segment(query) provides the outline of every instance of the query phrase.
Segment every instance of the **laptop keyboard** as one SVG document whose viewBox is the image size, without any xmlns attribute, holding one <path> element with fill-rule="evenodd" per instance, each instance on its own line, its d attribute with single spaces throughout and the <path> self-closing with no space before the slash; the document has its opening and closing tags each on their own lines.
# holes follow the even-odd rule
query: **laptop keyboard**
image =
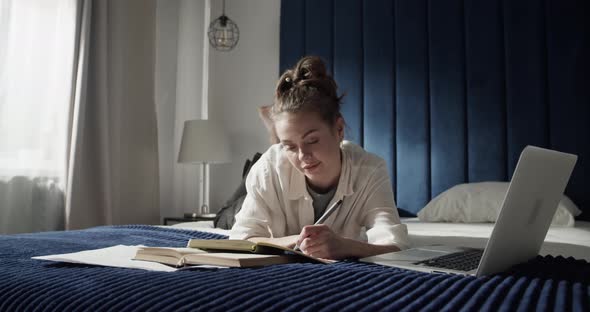
<svg viewBox="0 0 590 312">
<path fill-rule="evenodd" d="M 483 250 L 471 250 L 467 251 L 459 252 L 448 254 L 443 256 L 432 258 L 414 263 L 414 264 L 427 266 L 432 267 L 442 268 L 455 270 L 462 271 L 470 271 L 477 268 L 479 264 L 481 257 L 483 253 Z"/>
</svg>

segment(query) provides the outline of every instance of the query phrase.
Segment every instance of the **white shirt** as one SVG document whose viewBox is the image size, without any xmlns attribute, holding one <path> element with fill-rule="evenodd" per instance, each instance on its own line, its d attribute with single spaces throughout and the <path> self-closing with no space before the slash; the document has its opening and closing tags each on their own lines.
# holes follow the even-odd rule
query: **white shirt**
<svg viewBox="0 0 590 312">
<path fill-rule="evenodd" d="M 350 142 L 344 141 L 341 148 L 342 154 L 342 166 L 337 188 L 329 206 L 339 199 L 343 199 L 342 205 L 324 223 L 341 236 L 380 245 L 395 245 L 402 249 L 409 247 L 407 227 L 400 222 L 385 161 L 379 157 Z M 253 166 L 246 180 L 247 195 L 230 234 L 230 239 L 247 239 L 253 237 L 280 237 L 299 234 L 304 226 L 314 224 L 314 211 L 311 197 L 306 188 L 305 176 L 290 163 L 278 143 L 268 149 Z"/>
</svg>

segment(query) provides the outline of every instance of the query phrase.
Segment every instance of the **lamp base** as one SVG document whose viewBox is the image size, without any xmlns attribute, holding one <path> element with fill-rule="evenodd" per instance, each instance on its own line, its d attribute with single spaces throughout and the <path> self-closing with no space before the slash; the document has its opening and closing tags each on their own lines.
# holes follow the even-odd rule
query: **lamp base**
<svg viewBox="0 0 590 312">
<path fill-rule="evenodd" d="M 216 216 L 216 214 L 212 213 L 201 214 L 196 212 L 192 212 L 194 213 L 186 213 L 184 214 L 184 218 L 191 219 L 208 219 L 213 220 Z"/>
</svg>

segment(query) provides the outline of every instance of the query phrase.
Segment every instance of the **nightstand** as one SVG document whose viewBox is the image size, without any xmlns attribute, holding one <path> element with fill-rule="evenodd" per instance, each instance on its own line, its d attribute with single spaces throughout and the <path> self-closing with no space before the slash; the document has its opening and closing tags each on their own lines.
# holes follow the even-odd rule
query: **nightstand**
<svg viewBox="0 0 590 312">
<path fill-rule="evenodd" d="M 217 215 L 213 214 L 206 214 L 208 215 L 204 215 L 192 217 L 165 217 L 163 220 L 163 225 L 170 225 L 178 223 L 186 222 L 207 221 L 213 221 Z"/>
</svg>

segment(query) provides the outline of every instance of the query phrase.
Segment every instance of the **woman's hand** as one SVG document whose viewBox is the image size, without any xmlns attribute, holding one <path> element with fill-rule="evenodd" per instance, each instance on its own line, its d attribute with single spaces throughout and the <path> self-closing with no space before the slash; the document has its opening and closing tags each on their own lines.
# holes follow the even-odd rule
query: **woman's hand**
<svg viewBox="0 0 590 312">
<path fill-rule="evenodd" d="M 297 246 L 306 254 L 317 258 L 332 259 L 336 260 L 348 258 L 363 258 L 380 254 L 398 251 L 401 249 L 394 245 L 375 245 L 343 237 L 335 233 L 326 225 L 310 225 L 303 228 L 297 240 Z"/>
<path fill-rule="evenodd" d="M 333 232 L 327 225 L 322 224 L 320 225 L 311 225 L 303 227 L 298 239 L 297 244 L 304 253 L 316 258 L 333 259 L 343 259 L 351 256 L 352 245 L 352 241 L 341 236 Z"/>
</svg>

